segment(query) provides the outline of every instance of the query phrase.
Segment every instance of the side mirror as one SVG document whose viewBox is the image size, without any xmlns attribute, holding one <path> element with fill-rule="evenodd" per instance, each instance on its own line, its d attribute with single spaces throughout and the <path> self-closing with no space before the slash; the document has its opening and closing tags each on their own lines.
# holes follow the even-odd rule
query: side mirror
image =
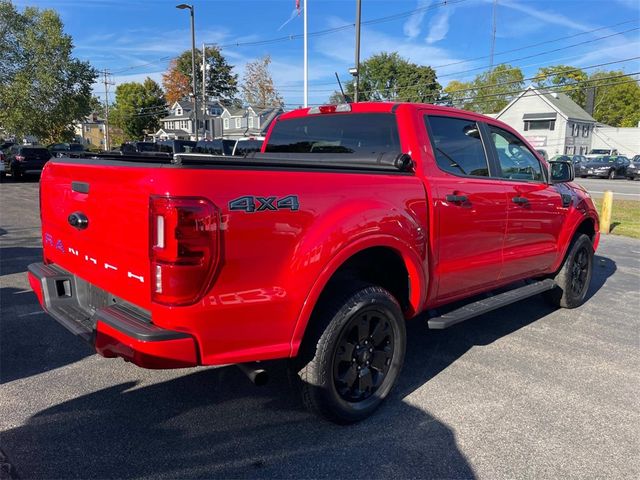
<svg viewBox="0 0 640 480">
<path fill-rule="evenodd" d="M 550 162 L 550 175 L 551 183 L 555 184 L 558 183 L 564 183 L 573 181 L 575 178 L 575 172 L 573 164 L 571 162 L 559 161 Z"/>
</svg>

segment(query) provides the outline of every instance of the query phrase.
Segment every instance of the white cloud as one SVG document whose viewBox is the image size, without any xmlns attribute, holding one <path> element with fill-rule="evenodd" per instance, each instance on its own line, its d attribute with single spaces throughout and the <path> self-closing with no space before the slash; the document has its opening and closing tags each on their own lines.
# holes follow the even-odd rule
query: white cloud
<svg viewBox="0 0 640 480">
<path fill-rule="evenodd" d="M 426 41 L 428 44 L 432 44 L 444 39 L 449 31 L 449 19 L 453 12 L 452 8 L 451 7 L 445 8 L 435 17 L 434 17 L 430 23 L 430 28 L 428 36 L 426 37 Z"/>
<path fill-rule="evenodd" d="M 416 38 L 420 34 L 421 30 L 421 25 L 426 14 L 426 8 L 431 4 L 431 0 L 418 0 L 416 8 L 422 8 L 409 17 L 409 18 L 405 23 L 403 27 L 404 34 L 411 39 Z"/>
<path fill-rule="evenodd" d="M 501 0 L 498 6 L 509 8 L 523 13 L 531 17 L 539 19 L 548 24 L 557 25 L 576 30 L 587 31 L 593 29 L 594 27 L 590 25 L 576 21 L 555 11 L 544 10 L 513 1 Z M 493 0 L 484 0 L 488 3 Z"/>
</svg>

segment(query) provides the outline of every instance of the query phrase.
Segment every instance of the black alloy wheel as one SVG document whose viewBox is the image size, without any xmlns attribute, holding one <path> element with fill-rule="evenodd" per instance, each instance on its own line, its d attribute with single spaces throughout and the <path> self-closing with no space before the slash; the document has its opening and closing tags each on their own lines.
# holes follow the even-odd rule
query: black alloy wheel
<svg viewBox="0 0 640 480">
<path fill-rule="evenodd" d="M 342 333 L 335 351 L 334 360 L 333 375 L 335 388 L 342 399 L 349 402 L 357 402 L 365 400 L 375 393 L 383 382 L 390 368 L 394 350 L 394 331 L 386 313 L 375 309 L 371 308 L 361 311 L 349 321 Z"/>
<path fill-rule="evenodd" d="M 589 265 L 589 255 L 586 246 L 582 246 L 576 253 L 571 268 L 571 291 L 574 296 L 579 297 L 584 292 L 586 281 L 589 277 L 590 266 Z"/>
</svg>

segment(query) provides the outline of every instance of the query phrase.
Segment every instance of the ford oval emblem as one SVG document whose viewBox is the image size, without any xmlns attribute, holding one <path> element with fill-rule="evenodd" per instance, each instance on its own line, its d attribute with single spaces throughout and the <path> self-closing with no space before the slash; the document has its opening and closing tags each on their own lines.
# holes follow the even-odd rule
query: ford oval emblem
<svg viewBox="0 0 640 480">
<path fill-rule="evenodd" d="M 74 212 L 68 216 L 68 222 L 71 226 L 80 230 L 83 229 L 87 229 L 89 221 L 87 217 L 84 213 L 80 212 Z"/>
</svg>

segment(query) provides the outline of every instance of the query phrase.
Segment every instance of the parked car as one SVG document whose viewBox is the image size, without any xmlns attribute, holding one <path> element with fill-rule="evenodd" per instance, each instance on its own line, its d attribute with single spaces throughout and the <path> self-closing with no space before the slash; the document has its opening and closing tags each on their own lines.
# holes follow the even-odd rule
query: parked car
<svg viewBox="0 0 640 480">
<path fill-rule="evenodd" d="M 627 168 L 630 162 L 627 158 L 622 156 L 615 157 L 613 156 L 604 155 L 589 159 L 588 162 L 580 163 L 578 168 L 576 168 L 576 175 L 582 178 L 592 177 L 596 177 L 614 179 L 619 176 L 625 177 Z"/>
<path fill-rule="evenodd" d="M 158 158 L 140 167 L 135 158 L 52 160 L 41 177 L 43 262 L 29 265 L 29 282 L 47 313 L 107 358 L 121 357 L 147 369 L 237 364 L 256 381 L 265 381 L 264 367 L 250 362 L 286 358 L 301 377 L 302 398 L 310 410 L 339 423 L 356 422 L 369 416 L 389 394 L 400 375 L 406 347 L 406 321 L 416 317 L 433 329 L 446 328 L 513 302 L 544 292 L 555 307 L 576 308 L 586 301 L 599 239 L 599 218 L 589 194 L 574 182 L 570 162 L 544 162 L 513 128 L 493 118 L 446 107 L 412 103 L 365 102 L 300 109 L 283 114 L 269 128 L 263 151 L 244 158 L 234 156 L 186 155 L 178 165 Z"/>
<path fill-rule="evenodd" d="M 626 170 L 626 177 L 630 180 L 634 180 L 640 176 L 640 155 L 635 155 L 631 160 Z"/>
<path fill-rule="evenodd" d="M 586 161 L 586 157 L 579 155 L 556 155 L 550 159 L 550 162 L 570 162 L 575 166 L 585 161 Z"/>
<path fill-rule="evenodd" d="M 198 141 L 195 149 L 195 153 L 217 155 L 226 155 L 231 156 L 237 141 L 233 139 L 216 139 L 212 140 L 204 140 Z"/>
<path fill-rule="evenodd" d="M 131 153 L 156 152 L 160 151 L 158 143 L 152 142 L 135 141 L 131 142 L 122 143 L 119 150 L 123 153 Z"/>
<path fill-rule="evenodd" d="M 235 144 L 232 155 L 237 156 L 245 156 L 250 153 L 259 152 L 261 150 L 265 137 L 248 137 L 246 138 L 239 138 Z"/>
<path fill-rule="evenodd" d="M 7 152 L 4 160 L 5 170 L 2 174 L 11 173 L 14 180 L 21 180 L 25 175 L 32 174 L 39 174 L 42 170 L 44 166 L 52 156 L 49 150 L 44 147 L 33 146 L 13 145 Z"/>
<path fill-rule="evenodd" d="M 601 155 L 610 156 L 614 156 L 618 154 L 618 153 L 617 149 L 592 149 L 591 151 L 590 149 L 588 156 L 603 156 Z"/>
<path fill-rule="evenodd" d="M 57 143 L 46 146 L 51 153 L 53 157 L 60 157 L 67 156 L 73 158 L 78 158 L 83 157 L 85 152 L 85 148 L 82 144 L 76 143 Z"/>
<path fill-rule="evenodd" d="M 181 140 L 163 140 L 156 143 L 158 151 L 168 153 L 174 154 L 179 153 L 193 153 L 197 144 L 197 141 Z"/>
</svg>

